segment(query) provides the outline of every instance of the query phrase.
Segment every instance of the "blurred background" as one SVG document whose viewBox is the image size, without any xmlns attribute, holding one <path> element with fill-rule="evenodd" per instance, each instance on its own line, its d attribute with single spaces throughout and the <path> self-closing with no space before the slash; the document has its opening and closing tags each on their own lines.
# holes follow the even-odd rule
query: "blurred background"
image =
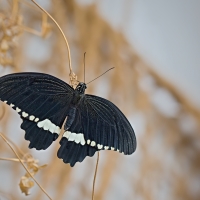
<svg viewBox="0 0 200 200">
<path fill-rule="evenodd" d="M 200 81 L 200 42 L 199 38 L 200 32 L 200 5 L 200 1 L 174 0 L 162 1 L 156 0 L 102 1 L 88 0 L 37 0 L 58 22 L 67 36 L 71 50 L 73 71 L 78 75 L 78 81 L 83 81 L 83 55 L 86 51 L 86 83 L 112 67 L 116 68 L 89 85 L 86 93 L 94 94 L 108 99 L 118 106 L 128 118 L 134 128 L 137 139 L 137 150 L 133 155 L 127 156 L 111 151 L 101 151 L 95 191 L 95 200 L 166 200 L 170 199 L 183 200 L 200 200 L 200 93 L 199 89 Z M 61 34 L 51 20 L 29 1 L 21 0 L 0 0 L 0 72 L 1 76 L 9 73 L 25 71 L 33 71 L 49 73 L 69 83 L 69 75 L 67 49 Z M 29 142 L 24 140 L 24 131 L 20 129 L 21 119 L 11 108 L 0 102 L 0 131 L 16 144 L 23 152 L 28 153 L 38 160 L 40 165 L 49 164 L 36 174 L 36 178 L 53 199 L 85 200 L 91 198 L 93 177 L 96 163 L 96 154 L 93 158 L 88 157 L 81 163 L 77 163 L 73 168 L 65 164 L 56 156 L 59 145 L 58 140 L 45 151 L 37 151 L 33 149 L 28 149 Z M 25 196 L 19 189 L 20 179 L 26 172 L 19 162 L 0 160 L 0 199 L 48 199 L 36 185 L 30 189 L 30 196 Z M 0 139 L 0 158 L 15 158 L 14 154 L 2 139 Z"/>
</svg>

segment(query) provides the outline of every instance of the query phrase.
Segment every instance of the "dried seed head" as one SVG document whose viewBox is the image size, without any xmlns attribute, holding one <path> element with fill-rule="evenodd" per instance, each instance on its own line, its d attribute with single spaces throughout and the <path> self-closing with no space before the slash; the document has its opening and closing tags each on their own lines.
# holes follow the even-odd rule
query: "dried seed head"
<svg viewBox="0 0 200 200">
<path fill-rule="evenodd" d="M 9 48 L 8 42 L 5 38 L 4 40 L 2 40 L 0 44 L 0 48 L 2 52 L 6 52 Z"/>
<path fill-rule="evenodd" d="M 38 164 L 39 161 L 36 159 L 31 156 L 33 155 L 27 154 L 26 154 L 23 159 L 24 161 L 25 159 L 25 162 L 29 171 L 30 171 L 31 175 L 33 176 L 41 169 L 47 166 L 48 165 L 44 165 L 40 166 Z M 22 193 L 25 193 L 23 194 L 27 195 L 29 194 L 29 190 L 34 186 L 34 182 L 31 179 L 31 177 L 29 173 L 25 173 L 25 175 L 21 177 L 19 185 Z"/>
<path fill-rule="evenodd" d="M 29 189 L 33 187 L 34 186 L 34 182 L 27 177 L 26 176 L 22 176 L 22 177 L 19 184 L 22 194 L 23 192 L 25 195 L 29 195 Z"/>
<path fill-rule="evenodd" d="M 22 22 L 22 16 L 18 14 L 16 18 L 10 17 L 13 16 L 9 13 L 7 14 L 1 14 L 0 17 L 0 65 L 4 66 L 9 65 L 14 67 L 13 53 L 18 43 L 17 42 L 19 37 L 22 32 L 21 24 Z"/>
</svg>

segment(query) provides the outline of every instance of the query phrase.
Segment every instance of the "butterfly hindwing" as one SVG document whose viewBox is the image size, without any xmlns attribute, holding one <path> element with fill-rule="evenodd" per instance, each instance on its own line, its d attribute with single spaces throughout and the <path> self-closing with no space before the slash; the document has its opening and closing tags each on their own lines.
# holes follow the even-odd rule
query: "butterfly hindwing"
<svg viewBox="0 0 200 200">
<path fill-rule="evenodd" d="M 81 112 L 77 107 L 76 111 L 75 118 L 72 124 L 68 130 L 64 133 L 62 138 L 60 142 L 61 147 L 59 149 L 57 154 L 58 158 L 64 159 L 63 160 L 63 162 L 68 163 L 70 163 L 71 166 L 74 166 L 76 162 L 82 162 L 85 158 L 87 156 L 93 156 L 97 149 L 87 145 L 85 138 L 83 129 L 84 125 L 81 118 Z"/>
<path fill-rule="evenodd" d="M 25 139 L 30 141 L 29 148 L 44 149 L 48 148 L 53 141 L 58 137 L 63 122 L 66 116 L 67 111 L 72 98 L 73 90 L 69 85 L 57 78 L 47 74 L 35 73 L 17 73 L 13 74 L 7 75 L 0 78 L 0 99 L 9 105 L 15 110 L 16 110 L 21 117 L 23 121 L 21 128 L 25 130 Z"/>
</svg>

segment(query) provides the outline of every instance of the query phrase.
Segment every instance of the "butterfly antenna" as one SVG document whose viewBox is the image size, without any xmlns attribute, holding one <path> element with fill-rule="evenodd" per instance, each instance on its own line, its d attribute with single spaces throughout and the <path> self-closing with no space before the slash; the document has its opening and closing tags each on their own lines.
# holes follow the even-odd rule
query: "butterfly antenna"
<svg viewBox="0 0 200 200">
<path fill-rule="evenodd" d="M 112 69 L 116 68 L 114 67 L 113 67 L 109 69 L 99 76 L 87 83 L 86 85 L 92 82 L 102 76 L 106 73 Z"/>
<path fill-rule="evenodd" d="M 86 51 L 84 54 L 84 84 L 85 82 L 85 59 Z"/>
</svg>

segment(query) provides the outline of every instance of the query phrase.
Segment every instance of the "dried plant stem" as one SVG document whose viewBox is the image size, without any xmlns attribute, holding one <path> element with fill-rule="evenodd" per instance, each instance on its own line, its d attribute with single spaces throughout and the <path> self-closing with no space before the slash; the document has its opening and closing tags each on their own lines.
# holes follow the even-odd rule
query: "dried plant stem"
<svg viewBox="0 0 200 200">
<path fill-rule="evenodd" d="M 38 31 L 28 27 L 21 25 L 21 28 L 25 31 L 33 34 L 39 36 L 41 36 L 41 32 Z"/>
<path fill-rule="evenodd" d="M 22 155 L 22 156 L 26 154 L 14 143 L 14 142 L 5 136 L 4 136 L 8 142 L 12 144 L 12 146 L 14 146 L 16 150 L 17 148 L 18 153 Z"/>
<path fill-rule="evenodd" d="M 19 0 L 19 2 L 24 4 L 32 8 L 33 9 L 38 10 L 38 8 L 36 8 L 36 7 L 31 4 L 33 3 L 30 3 L 25 0 Z M 42 11 L 41 10 L 41 12 L 42 12 Z"/>
<path fill-rule="evenodd" d="M 31 0 L 36 6 L 40 8 L 43 12 L 49 16 L 59 29 L 64 39 L 67 46 L 68 52 L 69 66 L 70 74 L 74 72 L 73 71 L 71 65 L 71 57 L 69 45 L 66 37 L 64 34 L 64 33 L 54 18 L 44 9 L 38 4 L 33 0 Z"/>
<path fill-rule="evenodd" d="M 95 172 L 93 182 L 92 195 L 92 200 L 94 200 L 94 192 L 96 179 L 98 166 L 99 160 L 99 150 L 97 153 L 97 158 Z"/>
<path fill-rule="evenodd" d="M 15 18 L 17 16 L 18 10 L 18 0 L 14 0 L 12 6 L 12 18 Z"/>
<path fill-rule="evenodd" d="M 3 107 L 2 111 L 3 109 L 1 116 L 0 117 L 0 121 L 2 119 L 5 113 L 5 107 L 6 106 L 2 105 L 2 109 Z"/>
<path fill-rule="evenodd" d="M 15 158 L 4 158 L 0 157 L 0 161 L 1 160 L 9 161 L 20 162 L 20 160 Z M 23 163 L 27 161 L 24 160 L 21 160 Z"/>
<path fill-rule="evenodd" d="M 4 158 L 0 157 L 0 160 L 10 161 L 19 162 L 21 161 L 19 159 L 13 158 Z M 21 160 L 24 164 L 26 161 L 25 160 Z"/>
<path fill-rule="evenodd" d="M 19 160 L 22 165 L 30 176 L 35 182 L 43 192 L 47 195 L 50 200 L 52 200 L 52 199 L 42 187 L 36 180 L 32 175 L 30 171 L 28 169 L 24 164 L 23 162 L 17 153 L 12 146 L 4 136 L 1 132 L 0 135 L 2 138 L 7 144 L 11 149 Z"/>
</svg>

